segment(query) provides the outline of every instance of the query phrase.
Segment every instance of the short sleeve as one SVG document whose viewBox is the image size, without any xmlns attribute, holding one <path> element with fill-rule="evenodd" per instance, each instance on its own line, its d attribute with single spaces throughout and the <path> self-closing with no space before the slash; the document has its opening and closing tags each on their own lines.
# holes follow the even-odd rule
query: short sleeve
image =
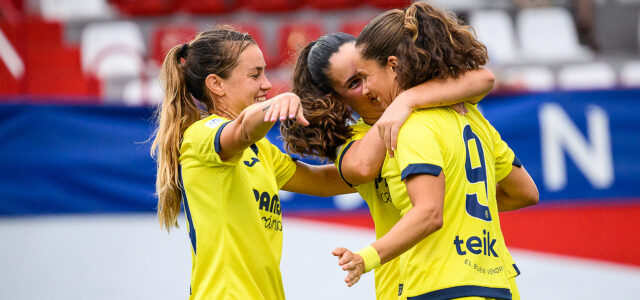
<svg viewBox="0 0 640 300">
<path fill-rule="evenodd" d="M 371 128 L 371 126 L 366 124 L 360 119 L 357 124 L 350 126 L 353 132 L 353 136 L 350 138 L 342 145 L 337 148 L 336 159 L 334 163 L 342 180 L 350 187 L 354 186 L 346 180 L 343 175 L 342 170 L 342 165 L 343 159 L 347 152 L 354 142 L 359 140 L 363 138 Z"/>
<path fill-rule="evenodd" d="M 506 142 L 502 140 L 500 135 L 497 131 L 493 126 L 489 126 L 492 134 L 492 138 L 495 144 L 494 148 L 495 166 L 496 170 L 495 174 L 495 178 L 496 182 L 498 182 L 505 178 L 511 171 L 513 167 L 513 165 L 520 166 L 520 162 L 519 161 L 510 147 L 508 146 Z"/>
<path fill-rule="evenodd" d="M 400 130 L 398 137 L 398 142 L 396 154 L 398 165 L 401 171 L 401 180 L 405 180 L 408 176 L 416 174 L 427 174 L 435 176 L 439 175 L 444 165 L 444 161 L 442 153 L 442 148 L 438 140 L 438 134 L 439 130 L 434 122 L 428 118 L 424 117 L 420 118 L 414 112 Z"/>
<path fill-rule="evenodd" d="M 200 161 L 209 166 L 224 165 L 235 165 L 243 155 L 237 155 L 229 160 L 223 161 L 218 154 L 220 150 L 220 136 L 223 130 L 231 121 L 218 117 L 211 117 L 197 122 L 190 126 L 185 132 L 183 136 L 183 140 L 181 146 L 181 152 L 182 156 L 193 156 Z"/>
<path fill-rule="evenodd" d="M 270 159 L 273 163 L 274 171 L 278 188 L 281 189 L 291 178 L 294 174 L 296 170 L 296 164 L 294 160 L 288 155 L 282 152 L 274 145 L 269 142 L 265 138 L 264 142 L 268 144 L 266 148 L 269 150 Z"/>
</svg>

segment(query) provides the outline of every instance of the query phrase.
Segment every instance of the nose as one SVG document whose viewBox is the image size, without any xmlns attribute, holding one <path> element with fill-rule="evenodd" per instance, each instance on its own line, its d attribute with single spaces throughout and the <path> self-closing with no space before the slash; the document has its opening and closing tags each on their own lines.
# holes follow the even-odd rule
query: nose
<svg viewBox="0 0 640 300">
<path fill-rule="evenodd" d="M 363 80 L 362 83 L 362 95 L 366 96 L 370 96 L 370 92 L 368 88 L 368 85 L 366 84 L 366 80 Z"/>
<path fill-rule="evenodd" d="M 272 88 L 272 84 L 270 82 L 265 75 L 264 78 L 261 84 L 261 89 L 265 91 L 270 90 Z"/>
</svg>

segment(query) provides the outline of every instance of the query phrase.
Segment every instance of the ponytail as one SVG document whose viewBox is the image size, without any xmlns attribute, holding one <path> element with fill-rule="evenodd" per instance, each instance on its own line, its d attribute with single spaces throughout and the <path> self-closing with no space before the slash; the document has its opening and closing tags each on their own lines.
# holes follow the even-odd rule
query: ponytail
<svg viewBox="0 0 640 300">
<path fill-rule="evenodd" d="M 336 149 L 352 136 L 352 131 L 347 122 L 353 121 L 351 116 L 352 112 L 349 106 L 342 100 L 337 97 L 334 92 L 327 91 L 328 86 L 322 86 L 312 75 L 308 61 L 314 61 L 317 57 L 309 58 L 313 48 L 318 49 L 318 43 L 325 42 L 335 34 L 331 34 L 309 44 L 303 48 L 298 57 L 293 76 L 293 92 L 300 97 L 305 117 L 309 122 L 309 126 L 303 126 L 291 120 L 282 121 L 280 129 L 286 150 L 304 156 L 316 156 L 333 161 L 336 157 Z M 347 41 L 334 45 L 335 51 Z M 323 72 L 314 77 L 326 76 Z M 327 62 L 330 55 L 326 58 Z"/>
<path fill-rule="evenodd" d="M 385 65 L 389 56 L 398 56 L 398 64 L 396 68 L 397 81 L 401 89 L 405 90 L 434 78 L 440 79 L 455 78 L 469 70 L 478 68 L 487 62 L 487 52 L 485 46 L 476 39 L 469 27 L 460 22 L 454 14 L 443 12 L 423 2 L 415 2 L 404 11 L 396 9 L 387 11 L 377 17 L 368 24 L 359 36 L 356 44 L 361 50 L 361 54 L 364 59 L 373 59 L 381 65 Z"/>
<path fill-rule="evenodd" d="M 182 199 L 182 189 L 179 171 L 180 144 L 184 130 L 201 118 L 201 114 L 186 85 L 181 63 L 181 56 L 185 55 L 186 49 L 181 45 L 177 45 L 169 51 L 161 67 L 160 74 L 164 92 L 164 100 L 155 113 L 157 125 L 155 136 L 151 149 L 151 155 L 156 159 L 157 163 L 156 194 L 158 198 L 158 216 L 160 224 L 169 231 L 172 226 L 177 226 L 177 218 L 180 212 Z"/>
</svg>

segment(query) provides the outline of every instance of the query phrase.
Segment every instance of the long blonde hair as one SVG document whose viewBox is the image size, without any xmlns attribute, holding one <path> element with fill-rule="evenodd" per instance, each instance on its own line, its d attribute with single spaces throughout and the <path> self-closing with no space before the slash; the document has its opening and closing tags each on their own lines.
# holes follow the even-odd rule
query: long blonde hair
<svg viewBox="0 0 640 300">
<path fill-rule="evenodd" d="M 248 46 L 255 43 L 252 37 L 245 33 L 238 32 L 226 27 L 222 27 L 200 33 L 194 40 L 187 44 L 174 46 L 168 53 L 165 58 L 160 71 L 160 78 L 162 82 L 164 91 L 164 99 L 161 105 L 156 109 L 155 116 L 157 126 L 154 132 L 154 138 L 151 150 L 151 155 L 157 163 L 156 194 L 158 198 L 158 216 L 160 224 L 169 231 L 172 226 L 177 226 L 177 219 L 181 208 L 183 188 L 180 177 L 180 146 L 184 132 L 191 125 L 205 116 L 211 111 L 218 112 L 222 108 L 217 105 L 205 85 L 205 79 L 210 74 L 215 74 L 223 78 L 227 78 L 238 63 L 238 57 Z M 205 111 L 198 106 L 204 106 Z"/>
</svg>

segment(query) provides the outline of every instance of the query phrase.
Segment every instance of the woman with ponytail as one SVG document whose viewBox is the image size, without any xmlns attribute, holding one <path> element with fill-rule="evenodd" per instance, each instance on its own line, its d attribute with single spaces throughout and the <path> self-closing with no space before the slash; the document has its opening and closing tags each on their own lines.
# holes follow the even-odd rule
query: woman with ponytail
<svg viewBox="0 0 640 300">
<path fill-rule="evenodd" d="M 250 35 L 225 28 L 219 28 L 199 34 L 192 42 L 172 48 L 166 56 L 161 69 L 161 78 L 164 85 L 165 97 L 157 113 L 157 126 L 151 152 L 157 161 L 157 178 L 158 214 L 161 225 L 168 230 L 176 225 L 180 208 L 184 206 L 192 249 L 192 267 L 190 299 L 285 299 L 279 267 L 282 248 L 282 227 L 281 208 L 278 193 L 279 189 L 320 196 L 330 196 L 354 191 L 340 180 L 334 165 L 311 166 L 293 160 L 264 138 L 276 120 L 293 120 L 302 125 L 307 125 L 299 99 L 294 93 L 284 93 L 267 100 L 266 92 L 272 87 L 264 74 L 265 64 L 261 51 Z"/>
<path fill-rule="evenodd" d="M 349 271 L 345 280 L 349 286 L 356 283 L 362 274 L 398 258 L 399 279 L 396 283 L 398 296 L 409 299 L 519 299 L 514 277 L 519 273 L 505 245 L 498 218 L 498 211 L 515 209 L 537 203 L 538 195 L 535 185 L 514 154 L 497 132 L 472 104 L 464 103 L 468 113 L 463 116 L 446 107 L 414 110 L 399 131 L 393 157 L 384 161 L 380 177 L 387 183 L 391 201 L 400 214 L 398 222 L 375 242 L 355 253 L 343 248 L 333 250 L 343 270 Z M 390 10 L 380 15 L 367 25 L 356 41 L 355 65 L 363 79 L 362 90 L 363 95 L 379 100 L 384 107 L 392 108 L 398 100 L 398 96 L 426 82 L 437 80 L 458 80 L 486 63 L 486 50 L 470 31 L 453 16 L 438 10 L 423 2 L 416 2 L 405 10 Z"/>
<path fill-rule="evenodd" d="M 385 158 L 386 149 L 379 132 L 386 132 L 386 128 L 399 128 L 412 110 L 423 107 L 444 106 L 464 101 L 479 102 L 493 87 L 493 75 L 489 70 L 481 69 L 469 71 L 457 79 L 431 80 L 406 91 L 397 97 L 392 106 L 385 111 L 377 100 L 362 94 L 362 81 L 353 63 L 356 38 L 346 33 L 333 33 L 324 36 L 306 46 L 299 55 L 293 77 L 293 92 L 301 98 L 305 117 L 311 124 L 304 126 L 292 121 L 283 122 L 281 126 L 282 135 L 288 150 L 299 154 L 317 156 L 334 162 L 346 182 L 353 185 L 368 204 L 374 222 L 377 237 L 383 236 L 400 218 L 400 214 L 390 201 L 388 188 L 384 179 L 379 177 L 380 169 Z M 398 296 L 398 278 L 397 259 L 375 270 L 376 299 L 390 299 Z M 361 117 L 354 125 L 351 116 L 354 111 Z M 383 130 L 370 130 L 372 126 Z"/>
</svg>

